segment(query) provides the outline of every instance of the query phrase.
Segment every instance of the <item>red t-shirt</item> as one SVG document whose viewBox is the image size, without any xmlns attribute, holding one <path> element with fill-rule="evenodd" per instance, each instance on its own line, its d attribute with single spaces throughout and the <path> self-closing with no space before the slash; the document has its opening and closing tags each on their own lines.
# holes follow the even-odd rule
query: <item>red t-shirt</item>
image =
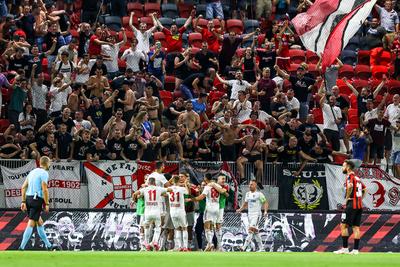
<svg viewBox="0 0 400 267">
<path fill-rule="evenodd" d="M 217 37 L 210 31 L 206 28 L 203 28 L 201 33 L 203 38 L 203 40 L 207 41 L 209 50 L 215 53 L 218 53 L 220 48 L 220 43 Z"/>
<path fill-rule="evenodd" d="M 290 46 L 289 41 L 290 35 L 288 34 L 282 34 L 281 40 L 282 44 L 282 48 L 279 55 L 277 56 L 284 57 L 289 57 L 289 52 Z M 277 40 L 277 35 L 274 36 L 275 42 L 275 46 L 277 53 L 279 50 L 279 40 Z"/>
<path fill-rule="evenodd" d="M 252 121 L 251 119 L 248 119 L 244 121 L 243 120 L 242 124 L 250 125 L 254 125 L 255 126 L 261 130 L 265 129 L 266 128 L 266 124 L 263 122 L 259 120 Z"/>
<path fill-rule="evenodd" d="M 101 45 L 96 44 L 94 41 L 95 40 L 100 38 L 96 35 L 94 34 L 90 37 L 88 51 L 90 56 L 91 55 L 99 55 L 101 52 Z"/>
<path fill-rule="evenodd" d="M 186 27 L 182 26 L 178 31 L 178 34 L 174 35 L 167 29 L 164 27 L 162 31 L 165 35 L 165 37 L 167 45 L 167 52 L 181 52 L 183 43 L 182 40 L 182 34 L 186 31 Z"/>
<path fill-rule="evenodd" d="M 392 45 L 391 50 L 397 50 L 394 53 L 398 59 L 399 57 L 400 59 L 400 41 L 397 39 L 393 41 Z"/>
</svg>

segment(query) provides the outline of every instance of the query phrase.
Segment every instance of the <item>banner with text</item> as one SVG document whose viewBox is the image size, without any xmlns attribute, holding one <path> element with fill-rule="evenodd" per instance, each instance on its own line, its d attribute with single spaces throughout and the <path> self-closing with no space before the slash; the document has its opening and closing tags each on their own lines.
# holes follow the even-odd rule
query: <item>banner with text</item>
<svg viewBox="0 0 400 267">
<path fill-rule="evenodd" d="M 400 210 L 400 180 L 390 176 L 378 167 L 369 167 L 367 168 L 361 167 L 354 172 L 366 186 L 367 192 L 363 200 L 363 206 L 369 210 Z M 345 180 L 346 176 L 342 172 L 342 167 L 337 165 L 326 165 L 327 184 L 329 193 L 329 209 L 334 210 L 340 208 L 344 201 L 345 195 Z"/>
<path fill-rule="evenodd" d="M 36 167 L 36 162 L 33 160 L 29 161 L 26 161 L 25 164 L 15 168 L 1 166 L 1 170 L 4 184 L 4 192 L 6 203 L 6 208 L 19 208 L 21 204 L 21 189 L 24 182 L 30 171 Z"/>
<path fill-rule="evenodd" d="M 49 179 L 48 183 L 50 208 L 73 208 L 80 207 L 80 190 L 81 186 L 80 171 L 80 161 L 61 161 L 59 162 L 53 162 L 50 167 L 49 172 Z"/>
<path fill-rule="evenodd" d="M 300 169 L 297 165 L 284 165 L 282 168 L 282 173 L 278 179 L 279 193 L 279 209 L 294 210 L 328 210 L 329 207 L 328 202 L 328 195 L 324 165 L 307 165 L 296 177 L 295 173 Z"/>
</svg>

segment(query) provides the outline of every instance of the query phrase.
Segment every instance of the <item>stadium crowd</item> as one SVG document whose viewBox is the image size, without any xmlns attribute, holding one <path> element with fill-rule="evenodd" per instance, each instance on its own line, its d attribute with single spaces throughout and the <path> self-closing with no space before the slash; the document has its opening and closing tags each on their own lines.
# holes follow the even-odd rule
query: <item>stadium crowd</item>
<svg viewBox="0 0 400 267">
<path fill-rule="evenodd" d="M 2 133 L 0 159 L 36 158 L 45 155 L 53 159 L 86 160 L 165 160 L 236 161 L 240 178 L 244 178 L 244 166 L 246 162 L 254 163 L 260 181 L 265 162 L 339 162 L 350 156 L 366 163 L 379 164 L 384 157 L 388 163 L 392 155 L 396 175 L 400 175 L 400 86 L 397 80 L 400 74 L 400 37 L 397 1 L 381 1 L 335 63 L 322 75 L 318 55 L 303 48 L 289 20 L 313 4 L 310 0 L 291 0 L 221 1 L 209 0 L 204 3 L 135 3 L 123 1 L 95 1 L 83 0 L 50 2 L 36 1 L 9 1 L 1 0 L 0 11 L 2 17 L 0 44 L 2 50 L 0 84 L 2 88 L 0 129 Z"/>
</svg>

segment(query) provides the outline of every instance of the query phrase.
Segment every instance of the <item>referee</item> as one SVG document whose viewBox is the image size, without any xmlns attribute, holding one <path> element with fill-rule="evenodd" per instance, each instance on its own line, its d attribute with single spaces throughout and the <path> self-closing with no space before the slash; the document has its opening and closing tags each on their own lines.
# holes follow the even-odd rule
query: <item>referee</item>
<svg viewBox="0 0 400 267">
<path fill-rule="evenodd" d="M 347 175 L 345 183 L 346 190 L 345 203 L 345 210 L 341 217 L 341 232 L 343 244 L 342 248 L 334 252 L 336 254 L 359 254 L 360 228 L 362 212 L 362 200 L 365 195 L 366 191 L 365 185 L 361 182 L 360 178 L 355 175 L 354 170 L 356 167 L 356 163 L 352 160 L 346 160 L 343 164 L 343 173 Z M 353 250 L 349 253 L 348 244 L 349 235 L 348 228 L 351 226 L 354 234 L 354 246 Z"/>
<path fill-rule="evenodd" d="M 51 251 L 52 246 L 48 240 L 43 228 L 43 221 L 40 215 L 44 206 L 45 213 L 49 211 L 49 196 L 47 183 L 49 175 L 48 172 L 51 161 L 49 157 L 44 156 L 40 158 L 40 167 L 33 170 L 29 173 L 22 187 L 22 197 L 21 210 L 28 213 L 29 220 L 28 225 L 24 232 L 22 241 L 19 250 L 24 250 L 27 243 L 32 235 L 33 229 L 36 225 L 38 234 L 43 241 L 47 249 Z"/>
</svg>

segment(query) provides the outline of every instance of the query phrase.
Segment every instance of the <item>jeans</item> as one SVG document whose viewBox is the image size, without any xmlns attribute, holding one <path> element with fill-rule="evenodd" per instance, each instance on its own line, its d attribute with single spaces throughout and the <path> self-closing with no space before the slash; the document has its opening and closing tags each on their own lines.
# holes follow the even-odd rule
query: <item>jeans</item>
<svg viewBox="0 0 400 267">
<path fill-rule="evenodd" d="M 8 14 L 8 10 L 7 5 L 5 0 L 1 0 L 0 3 L 0 16 L 3 17 L 4 17 Z"/>
<path fill-rule="evenodd" d="M 307 102 L 300 102 L 299 117 L 300 120 L 304 120 L 306 119 L 308 114 L 309 114 L 309 103 Z"/>
<path fill-rule="evenodd" d="M 35 41 L 37 45 L 40 52 L 42 52 L 43 48 L 42 47 L 44 40 L 44 38 L 42 37 L 36 37 L 36 40 Z"/>
<path fill-rule="evenodd" d="M 207 3 L 206 10 L 206 17 L 208 20 L 219 17 L 219 18 L 224 19 L 224 15 L 221 3 L 220 1 L 217 2 Z"/>
<path fill-rule="evenodd" d="M 52 72 L 53 64 L 55 61 L 57 56 L 52 55 L 48 55 L 47 57 L 48 63 L 48 71 L 50 75 Z"/>
<path fill-rule="evenodd" d="M 187 100 L 189 99 L 190 100 L 194 98 L 193 95 L 193 94 L 190 88 L 183 84 L 181 84 L 180 87 L 180 89 L 182 93 L 184 99 Z"/>
</svg>

